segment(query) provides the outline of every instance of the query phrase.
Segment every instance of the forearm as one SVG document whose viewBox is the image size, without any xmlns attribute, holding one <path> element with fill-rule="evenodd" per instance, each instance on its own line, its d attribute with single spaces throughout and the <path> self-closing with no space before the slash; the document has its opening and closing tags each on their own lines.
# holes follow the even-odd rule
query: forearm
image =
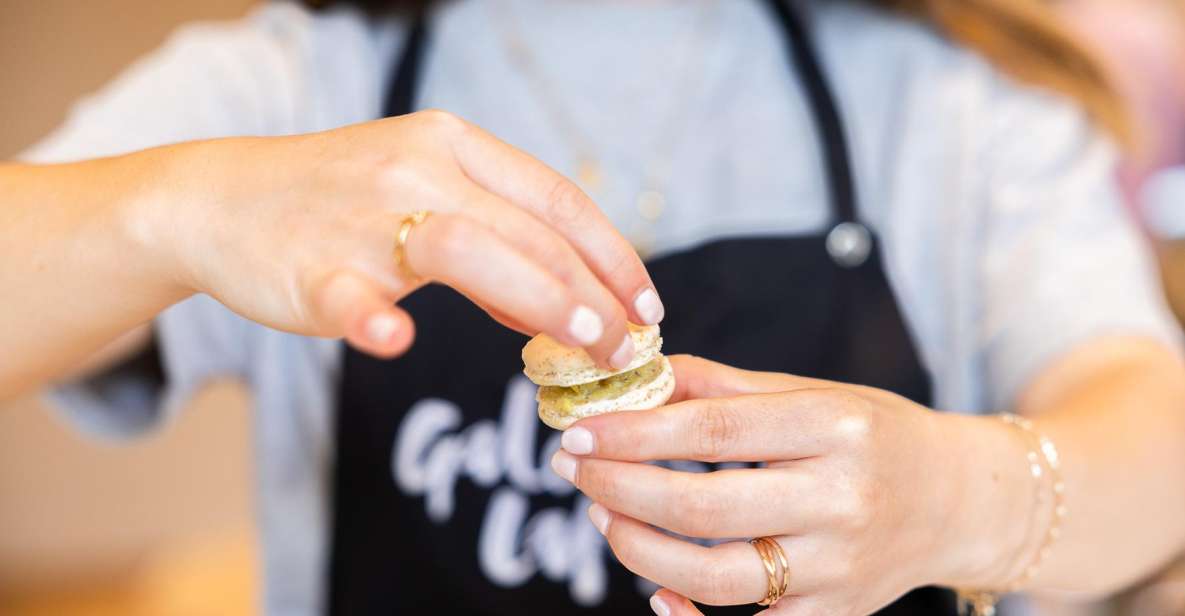
<svg viewBox="0 0 1185 616">
<path fill-rule="evenodd" d="M 170 207 L 162 199 L 168 148 L 121 157 L 52 166 L 0 165 L 0 288 L 4 288 L 4 301 L 0 303 L 0 399 L 38 386 L 75 368 L 103 346 L 133 330 L 189 293 L 163 250 L 163 242 L 144 214 L 150 208 Z"/>
<path fill-rule="evenodd" d="M 1185 549 L 1185 373 L 1180 362 L 1170 351 L 1150 343 L 1140 346 L 1116 345 L 1109 367 L 1095 370 L 1083 365 L 1086 379 L 1067 375 L 1067 380 L 1083 382 L 1081 387 L 1064 387 L 1052 381 L 1046 390 L 1033 390 L 1020 411 L 1036 417 L 1042 430 L 1057 443 L 1062 453 L 1067 503 L 1071 510 L 1063 525 L 1064 533 L 1043 572 L 1034 582 L 1035 589 L 1066 590 L 1097 594 L 1116 591 L 1150 574 Z M 1075 366 L 1065 366 L 1066 373 L 1075 371 Z"/>
<path fill-rule="evenodd" d="M 1026 590 L 1038 593 L 1070 593 L 1089 597 L 1105 595 L 1121 589 L 1156 571 L 1185 548 L 1185 370 L 1171 351 L 1155 343 L 1128 339 L 1105 343 L 1047 370 L 1020 401 L 1018 412 L 1034 419 L 1035 429 L 1050 438 L 1058 447 L 1068 513 L 1060 523 L 1060 534 L 1033 577 L 1023 583 Z M 975 525 L 989 531 L 980 537 L 995 546 L 992 565 L 983 569 L 972 585 L 991 588 L 1014 580 L 1036 560 L 1053 518 L 1051 482 L 1048 475 L 1036 485 L 1024 456 L 1031 446 L 1017 429 L 990 418 L 964 420 L 976 436 L 969 476 L 975 485 L 967 494 Z"/>
</svg>

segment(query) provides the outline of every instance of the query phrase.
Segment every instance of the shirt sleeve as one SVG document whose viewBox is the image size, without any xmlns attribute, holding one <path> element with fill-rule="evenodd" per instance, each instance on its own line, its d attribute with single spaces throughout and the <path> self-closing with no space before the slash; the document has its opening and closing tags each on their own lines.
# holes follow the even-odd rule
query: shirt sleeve
<svg viewBox="0 0 1185 616">
<path fill-rule="evenodd" d="M 244 19 L 232 22 L 187 25 L 176 31 L 162 47 L 132 65 L 107 86 L 76 104 L 61 127 L 19 157 L 24 161 L 38 163 L 66 162 L 119 154 L 180 141 L 241 135 L 286 133 L 292 131 L 302 55 L 307 43 L 309 15 L 289 3 L 271 3 Z M 54 387 L 47 395 L 54 406 L 87 432 L 113 439 L 147 431 L 176 412 L 197 389 L 213 378 L 246 376 L 251 325 L 209 297 L 199 296 L 179 303 L 155 318 L 151 350 L 98 376 Z"/>
<path fill-rule="evenodd" d="M 121 439 L 147 432 L 174 416 L 194 394 L 210 381 L 220 378 L 246 378 L 253 329 L 258 327 L 236 315 L 208 296 L 201 295 L 186 300 L 168 309 L 154 320 L 152 344 L 145 351 L 102 373 L 86 379 L 60 384 L 49 390 L 46 396 L 51 405 L 75 425 L 89 433 L 111 439 Z"/>
<path fill-rule="evenodd" d="M 1048 362 L 1094 338 L 1110 335 L 1149 336 L 1179 348 L 1181 335 L 1167 308 L 1150 251 L 1123 204 L 1116 177 L 1114 149 L 1073 106 L 1053 97 L 1013 87 L 993 103 L 994 125 L 983 152 L 985 210 L 979 265 L 981 303 L 977 329 L 988 408 L 1010 408 L 1023 388 Z"/>
</svg>

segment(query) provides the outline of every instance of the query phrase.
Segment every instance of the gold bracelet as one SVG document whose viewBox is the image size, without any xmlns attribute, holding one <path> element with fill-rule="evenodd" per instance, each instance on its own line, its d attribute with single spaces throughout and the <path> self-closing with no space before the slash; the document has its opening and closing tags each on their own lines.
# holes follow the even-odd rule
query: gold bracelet
<svg viewBox="0 0 1185 616">
<path fill-rule="evenodd" d="M 1062 525 L 1069 511 L 1065 504 L 1065 485 L 1060 469 L 1060 455 L 1054 442 L 1043 434 L 1036 431 L 1031 421 L 1011 413 L 999 415 L 1002 421 L 1018 429 L 1033 446 L 1025 455 L 1031 475 L 1037 483 L 1038 492 L 1034 507 L 1039 507 L 1044 500 L 1041 495 L 1045 476 L 1048 471 L 1052 495 L 1052 513 L 1048 529 L 1040 546 L 1030 562 L 1011 583 L 1007 583 L 1001 591 L 987 590 L 957 590 L 961 613 L 976 616 L 995 616 L 998 600 L 1004 594 L 1020 590 L 1034 578 L 1052 551 L 1052 546 L 1060 536 Z"/>
<path fill-rule="evenodd" d="M 1069 512 L 1065 502 L 1065 486 L 1060 467 L 1060 454 L 1055 444 L 1045 435 L 1036 431 L 1031 421 L 1013 414 L 1006 414 L 1001 417 L 1005 422 L 1018 427 L 1037 443 L 1036 451 L 1029 451 L 1027 455 L 1033 477 L 1039 481 L 1041 477 L 1041 465 L 1039 460 L 1044 460 L 1049 473 L 1052 496 L 1052 517 L 1044 539 L 1032 562 L 1027 566 L 1018 578 L 1008 585 L 1007 590 L 1011 592 L 1021 589 L 1034 578 L 1052 551 L 1052 546 L 1060 537 L 1063 523 Z"/>
</svg>

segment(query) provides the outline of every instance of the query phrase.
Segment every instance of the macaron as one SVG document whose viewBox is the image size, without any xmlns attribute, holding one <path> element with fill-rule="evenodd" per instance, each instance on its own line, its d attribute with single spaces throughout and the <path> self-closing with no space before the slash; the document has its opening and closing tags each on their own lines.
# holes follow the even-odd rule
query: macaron
<svg viewBox="0 0 1185 616">
<path fill-rule="evenodd" d="M 630 324 L 629 331 L 636 352 L 633 360 L 619 371 L 600 368 L 584 349 L 565 346 L 546 334 L 540 334 L 529 341 L 522 351 L 525 376 L 539 386 L 537 396 L 539 417 L 546 425 L 562 431 L 580 419 L 601 414 L 625 410 L 647 410 L 665 404 L 672 395 L 675 385 L 674 373 L 667 358 L 661 354 L 662 340 L 658 326 L 639 326 Z"/>
</svg>

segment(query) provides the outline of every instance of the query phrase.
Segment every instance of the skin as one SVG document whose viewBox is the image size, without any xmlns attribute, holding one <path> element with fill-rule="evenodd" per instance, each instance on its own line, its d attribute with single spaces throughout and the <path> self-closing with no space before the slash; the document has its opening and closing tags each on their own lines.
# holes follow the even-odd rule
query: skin
<svg viewBox="0 0 1185 616">
<path fill-rule="evenodd" d="M 790 592 L 767 613 L 782 615 L 859 615 L 872 613 L 914 587 L 931 584 L 967 588 L 998 588 L 1008 585 L 1034 560 L 1053 518 L 1048 478 L 1040 486 L 1042 502 L 1024 457 L 1032 445 L 1022 432 L 995 418 L 936 413 L 885 391 L 782 374 L 747 372 L 691 356 L 672 357 L 678 387 L 670 405 L 650 411 L 616 413 L 585 419 L 567 430 L 552 466 L 594 501 L 589 515 L 624 566 L 664 587 L 651 602 L 657 613 L 700 614 L 690 600 L 712 605 L 754 604 L 766 594 L 766 576 L 755 550 L 742 540 L 705 548 L 665 534 L 660 529 L 702 539 L 774 536 L 790 559 Z M 1185 367 L 1175 353 L 1154 340 L 1112 336 L 1088 342 L 1054 362 L 1029 384 L 1014 410 L 1033 419 L 1037 430 L 1051 438 L 1059 449 L 1069 512 L 1054 548 L 1025 589 L 1031 592 L 1083 599 L 1109 595 L 1158 570 L 1185 546 Z M 641 463 L 669 459 L 766 462 L 766 467 L 689 475 Z"/>
<path fill-rule="evenodd" d="M 414 323 L 395 303 L 427 281 L 439 282 L 460 291 L 504 324 L 528 334 L 545 332 L 572 346 L 584 346 L 601 365 L 625 365 L 634 354 L 626 322 L 655 323 L 663 310 L 640 258 L 578 187 L 536 160 L 447 112 L 428 111 L 321 133 L 283 138 L 232 139 L 181 144 L 113 158 L 56 166 L 0 165 L 0 280 L 9 291 L 0 305 L 0 400 L 58 379 L 86 374 L 133 352 L 147 341 L 145 324 L 165 308 L 196 293 L 207 293 L 242 316 L 274 328 L 312 336 L 343 337 L 362 350 L 383 357 L 399 355 L 413 342 Z M 393 240 L 404 216 L 418 209 L 434 213 L 411 231 L 406 247 L 407 262 L 420 279 L 405 279 L 392 262 Z"/>
</svg>

